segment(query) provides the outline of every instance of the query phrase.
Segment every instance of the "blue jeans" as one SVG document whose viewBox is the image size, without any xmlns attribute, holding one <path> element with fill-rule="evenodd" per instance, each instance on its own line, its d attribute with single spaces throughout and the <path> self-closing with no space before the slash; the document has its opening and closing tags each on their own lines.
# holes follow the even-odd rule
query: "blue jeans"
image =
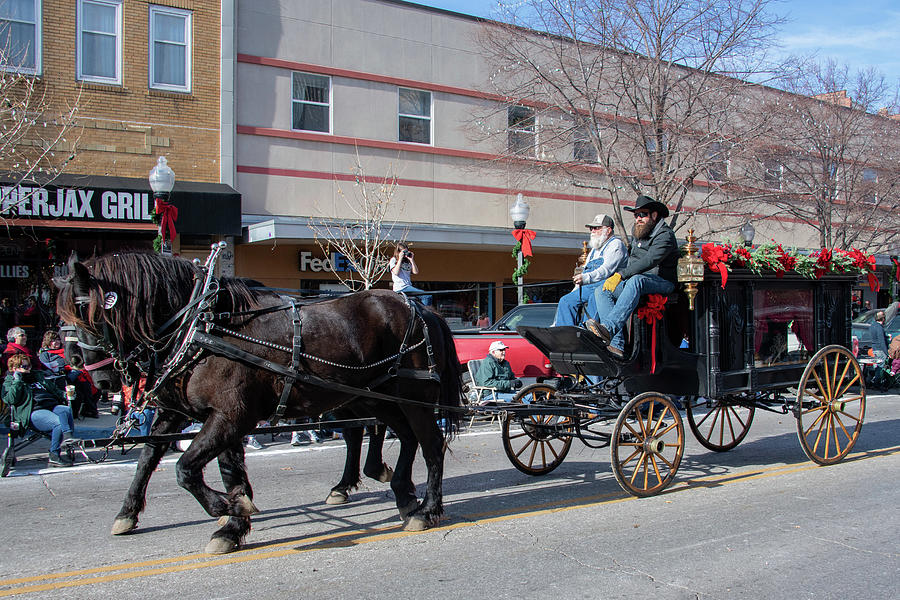
<svg viewBox="0 0 900 600">
<path fill-rule="evenodd" d="M 410 294 L 412 294 L 411 298 L 415 298 L 422 302 L 422 304 L 429 306 L 432 305 L 432 295 L 422 295 L 425 291 L 420 289 L 413 286 L 408 286 L 395 291 Z"/>
<path fill-rule="evenodd" d="M 656 275 L 648 274 L 637 274 L 621 282 L 613 292 L 609 292 L 600 287 L 595 294 L 595 298 L 598 320 L 613 336 L 610 345 L 620 350 L 624 350 L 624 336 L 623 332 L 625 321 L 630 317 L 637 307 L 642 296 L 650 294 L 668 294 L 674 290 L 674 283 Z"/>
<path fill-rule="evenodd" d="M 39 409 L 35 410 L 31 413 L 30 420 L 31 424 L 36 430 L 44 432 L 51 431 L 50 452 L 59 454 L 63 433 L 71 433 L 74 428 L 74 421 L 72 412 L 69 406 L 61 405 L 56 405 L 53 410 Z"/>
<path fill-rule="evenodd" d="M 579 326 L 584 319 L 596 314 L 595 295 L 596 289 L 602 286 L 602 282 L 592 284 L 584 285 L 571 291 L 564 295 L 559 299 L 558 306 L 554 322 L 554 326 Z M 581 320 L 576 322 L 579 305 L 583 303 L 585 306 Z"/>
</svg>

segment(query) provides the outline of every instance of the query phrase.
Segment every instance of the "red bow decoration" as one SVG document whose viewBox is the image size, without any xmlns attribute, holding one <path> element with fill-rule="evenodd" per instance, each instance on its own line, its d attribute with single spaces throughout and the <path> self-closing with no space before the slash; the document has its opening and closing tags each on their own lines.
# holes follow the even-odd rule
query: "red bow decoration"
<svg viewBox="0 0 900 600">
<path fill-rule="evenodd" d="M 880 290 L 881 285 L 878 279 L 874 273 L 870 272 L 867 273 L 868 283 L 871 291 L 875 292 Z"/>
<path fill-rule="evenodd" d="M 728 267 L 727 262 L 731 257 L 728 248 L 712 244 L 704 244 L 701 249 L 701 257 L 707 265 L 711 271 L 720 273 L 721 279 L 721 286 L 723 290 L 726 286 L 728 275 Z"/>
<path fill-rule="evenodd" d="M 895 275 L 895 279 L 900 282 L 900 260 L 896 257 L 891 257 L 891 259 L 896 268 Z"/>
<path fill-rule="evenodd" d="M 168 232 L 168 239 L 173 240 L 176 234 L 175 223 L 178 216 L 178 208 L 172 204 L 168 203 L 156 197 L 155 202 L 155 213 L 160 216 L 160 234 L 165 241 Z"/>
<path fill-rule="evenodd" d="M 667 297 L 661 294 L 649 294 L 646 305 L 639 307 L 636 314 L 640 318 L 652 326 L 651 349 L 651 373 L 655 373 L 656 361 L 655 353 L 657 342 L 657 321 L 662 318 L 667 300 Z M 728 276 L 723 275 L 723 279 Z"/>
<path fill-rule="evenodd" d="M 524 256 L 529 257 L 533 256 L 531 241 L 536 237 L 536 233 L 534 231 L 526 229 L 514 229 L 512 232 L 513 237 L 522 244 L 522 252 Z"/>
</svg>

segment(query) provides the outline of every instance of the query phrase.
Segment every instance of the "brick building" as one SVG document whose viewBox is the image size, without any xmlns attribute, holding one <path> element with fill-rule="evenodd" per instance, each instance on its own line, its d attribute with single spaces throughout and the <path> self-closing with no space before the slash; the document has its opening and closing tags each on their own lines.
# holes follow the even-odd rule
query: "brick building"
<svg viewBox="0 0 900 600">
<path fill-rule="evenodd" d="M 232 55 L 229 47 L 223 60 L 222 31 L 229 31 L 234 17 L 230 3 L 213 0 L 6 0 L 0 10 L 0 33 L 8 49 L 1 62 L 6 74 L 23 73 L 36 91 L 45 95 L 46 114 L 59 114 L 65 106 L 78 105 L 66 135 L 50 139 L 55 160 L 45 157 L 52 174 L 36 172 L 22 177 L 22 163 L 9 156 L 0 156 L 0 182 L 3 186 L 2 216 L 6 224 L 0 244 L 0 261 L 11 268 L 0 270 L 0 294 L 21 305 L 27 295 L 36 295 L 48 310 L 48 278 L 73 249 L 85 256 L 129 247 L 148 248 L 159 229 L 151 220 L 155 202 L 147 179 L 159 156 L 165 156 L 177 179 L 170 201 L 179 208 L 175 248 L 189 254 L 191 245 L 206 246 L 215 237 L 240 233 L 240 196 L 230 187 L 232 168 L 221 160 L 231 152 L 220 141 L 223 120 L 230 120 Z M 56 174 L 66 156 L 72 159 Z M 39 192 L 33 184 L 45 184 Z M 47 309 L 44 322 L 52 317 Z"/>
</svg>

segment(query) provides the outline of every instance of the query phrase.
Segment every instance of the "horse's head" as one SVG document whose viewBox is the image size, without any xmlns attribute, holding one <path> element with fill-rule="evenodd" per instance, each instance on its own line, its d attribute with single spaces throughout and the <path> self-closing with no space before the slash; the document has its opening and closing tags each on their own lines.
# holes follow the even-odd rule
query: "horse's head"
<svg viewBox="0 0 900 600">
<path fill-rule="evenodd" d="M 117 391 L 121 388 L 123 375 L 128 381 L 136 379 L 139 370 L 136 364 L 130 364 L 128 353 L 136 344 L 115 324 L 123 321 L 122 315 L 118 314 L 118 286 L 111 282 L 99 282 L 91 273 L 91 262 L 80 263 L 74 253 L 69 262 L 69 274 L 62 278 L 55 278 L 54 282 L 60 290 L 57 300 L 57 312 L 67 324 L 61 331 L 66 361 L 75 366 L 83 362 L 83 368 L 88 371 L 97 387 L 104 390 Z"/>
</svg>

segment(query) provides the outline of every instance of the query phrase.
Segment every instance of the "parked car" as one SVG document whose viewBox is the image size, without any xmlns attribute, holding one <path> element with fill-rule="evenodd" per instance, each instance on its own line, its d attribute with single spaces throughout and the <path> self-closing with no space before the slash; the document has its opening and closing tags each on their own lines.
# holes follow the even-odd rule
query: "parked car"
<svg viewBox="0 0 900 600">
<path fill-rule="evenodd" d="M 474 359 L 483 359 L 487 354 L 490 343 L 496 340 L 501 340 L 509 347 L 507 358 L 516 376 L 541 380 L 555 376 L 548 358 L 516 332 L 516 327 L 523 325 L 549 327 L 554 320 L 557 303 L 535 303 L 517 306 L 492 325 L 483 329 L 454 332 L 454 337 L 457 353 L 464 372 L 468 361 Z"/>
</svg>

